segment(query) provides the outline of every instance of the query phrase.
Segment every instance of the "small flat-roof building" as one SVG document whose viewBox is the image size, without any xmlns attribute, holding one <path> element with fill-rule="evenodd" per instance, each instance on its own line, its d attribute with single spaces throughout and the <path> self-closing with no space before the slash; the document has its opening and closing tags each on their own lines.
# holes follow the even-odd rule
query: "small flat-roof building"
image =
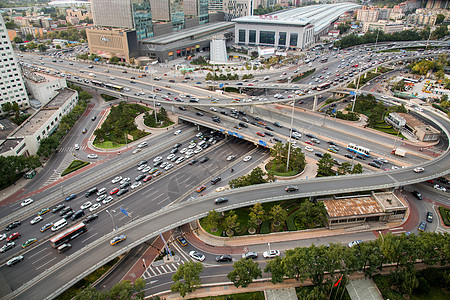
<svg viewBox="0 0 450 300">
<path fill-rule="evenodd" d="M 240 45 L 257 46 L 265 46 L 287 48 L 305 49 L 313 45 L 314 42 L 318 40 L 321 35 L 325 35 L 332 28 L 332 24 L 345 12 L 357 9 L 360 5 L 352 3 L 338 3 L 334 4 L 311 5 L 272 13 L 267 15 L 253 16 L 246 16 L 231 20 L 236 23 L 235 32 L 235 42 Z"/>
<path fill-rule="evenodd" d="M 381 193 L 374 193 L 370 196 L 366 196 L 346 198 L 339 198 L 323 200 L 323 202 L 327 211 L 329 228 L 356 226 L 361 225 L 367 222 L 392 222 L 397 221 L 404 217 L 408 208 L 393 192 L 383 192 Z"/>
<path fill-rule="evenodd" d="M 67 87 L 66 79 L 63 77 L 58 77 L 48 74 L 40 72 L 37 72 L 30 68 L 22 67 L 23 75 L 25 80 L 25 84 L 28 91 L 34 99 L 38 100 L 40 103 L 36 109 L 48 103 L 58 92 L 62 88 Z"/>
</svg>

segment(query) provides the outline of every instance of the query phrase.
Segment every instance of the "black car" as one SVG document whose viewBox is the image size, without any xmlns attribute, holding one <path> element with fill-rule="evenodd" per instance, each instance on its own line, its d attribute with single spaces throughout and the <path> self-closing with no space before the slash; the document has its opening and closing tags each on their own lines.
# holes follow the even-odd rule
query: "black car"
<svg viewBox="0 0 450 300">
<path fill-rule="evenodd" d="M 224 115 L 228 115 L 228 112 L 222 110 L 220 113 Z"/>
<path fill-rule="evenodd" d="M 376 168 L 381 168 L 381 165 L 380 165 L 375 162 L 369 162 L 368 165 L 369 165 Z"/>
<path fill-rule="evenodd" d="M 143 160 L 138 163 L 138 167 L 142 165 L 147 164 L 147 160 Z"/>
<path fill-rule="evenodd" d="M 199 161 L 201 162 L 199 163 L 204 163 L 208 161 L 209 159 L 209 158 L 205 156 L 206 157 L 202 157 Z"/>
<path fill-rule="evenodd" d="M 217 256 L 216 259 L 217 262 L 228 262 L 232 261 L 232 256 L 230 255 L 219 255 L 221 256 Z"/>
<path fill-rule="evenodd" d="M 15 243 L 14 242 L 10 242 L 6 244 L 0 249 L 0 252 L 3 253 L 15 247 Z"/>
<path fill-rule="evenodd" d="M 211 184 L 214 185 L 218 182 L 221 181 L 221 177 L 217 177 L 215 178 L 214 178 L 211 180 Z"/>
<path fill-rule="evenodd" d="M 74 211 L 72 210 L 61 216 L 63 219 L 69 219 L 74 213 Z"/>
<path fill-rule="evenodd" d="M 245 123 L 241 122 L 240 121 L 239 126 L 246 128 L 248 128 L 248 125 Z"/>
<path fill-rule="evenodd" d="M 423 198 L 420 192 L 419 192 L 415 190 L 412 192 L 412 194 L 413 196 L 420 200 L 423 200 Z"/>
<path fill-rule="evenodd" d="M 335 142 L 331 141 L 326 142 L 330 145 L 337 146 Z"/>
<path fill-rule="evenodd" d="M 172 154 L 174 154 L 178 152 L 178 148 L 174 148 L 169 152 Z"/>
<path fill-rule="evenodd" d="M 265 126 L 265 129 L 272 131 L 275 130 L 273 128 L 269 126 Z"/>
<path fill-rule="evenodd" d="M 280 138 L 276 137 L 273 138 L 274 141 L 282 143 L 282 140 Z"/>
<path fill-rule="evenodd" d="M 283 126 L 278 122 L 274 122 L 273 125 L 277 127 L 282 128 Z"/>
<path fill-rule="evenodd" d="M 82 222 L 87 223 L 89 223 L 94 220 L 98 218 L 98 215 L 96 214 L 92 214 L 94 215 L 90 215 Z"/>
<path fill-rule="evenodd" d="M 317 152 L 314 153 L 315 155 L 316 156 L 323 158 L 323 153 Z"/>
<path fill-rule="evenodd" d="M 4 229 L 7 231 L 9 231 L 21 225 L 21 222 L 19 221 L 15 221 L 11 223 Z"/>
<path fill-rule="evenodd" d="M 433 213 L 431 212 L 427 212 L 427 214 L 426 218 L 427 222 L 432 223 L 433 221 Z"/>
<path fill-rule="evenodd" d="M 284 189 L 288 192 L 298 191 L 298 187 L 297 186 L 289 185 L 291 186 L 288 186 Z"/>
<path fill-rule="evenodd" d="M 189 161 L 189 165 L 193 165 L 198 162 L 198 159 L 191 159 L 193 160 Z"/>
<path fill-rule="evenodd" d="M 121 188 L 117 194 L 119 196 L 120 196 L 128 192 L 129 190 L 125 188 L 124 190 L 122 187 L 122 190 Z"/>
<path fill-rule="evenodd" d="M 60 216 L 62 216 L 70 211 L 72 211 L 71 207 L 69 206 L 66 207 L 59 212 Z"/>
<path fill-rule="evenodd" d="M 55 213 L 61 210 L 66 206 L 62 204 L 60 204 L 56 206 L 52 209 L 52 213 Z"/>
<path fill-rule="evenodd" d="M 186 108 L 182 106 L 181 107 L 180 105 L 179 110 L 186 111 Z"/>
<path fill-rule="evenodd" d="M 353 156 L 350 154 L 346 154 L 344 155 L 346 158 L 353 159 Z"/>
<path fill-rule="evenodd" d="M 220 198 L 216 198 L 214 201 L 215 204 L 219 204 L 224 203 L 228 201 L 228 199 L 224 197 L 218 197 Z"/>
<path fill-rule="evenodd" d="M 138 175 L 135 179 L 135 181 L 139 181 L 144 179 L 146 175 L 147 174 L 140 174 L 142 175 Z"/>
<path fill-rule="evenodd" d="M 126 188 L 127 187 L 131 185 L 131 182 L 128 181 L 126 182 L 121 185 L 120 184 L 120 188 L 121 190 Z"/>
<path fill-rule="evenodd" d="M 203 116 L 203 113 L 201 112 L 196 112 L 196 115 L 201 116 Z"/>
<path fill-rule="evenodd" d="M 314 135 L 309 133 L 304 134 L 307 136 L 305 137 L 314 138 L 318 138 Z"/>
<path fill-rule="evenodd" d="M 272 137 L 275 135 L 273 133 L 269 131 L 265 131 L 264 134 Z"/>
<path fill-rule="evenodd" d="M 357 156 L 356 154 L 356 158 L 363 160 L 367 159 L 363 156 L 358 154 Z"/>
</svg>

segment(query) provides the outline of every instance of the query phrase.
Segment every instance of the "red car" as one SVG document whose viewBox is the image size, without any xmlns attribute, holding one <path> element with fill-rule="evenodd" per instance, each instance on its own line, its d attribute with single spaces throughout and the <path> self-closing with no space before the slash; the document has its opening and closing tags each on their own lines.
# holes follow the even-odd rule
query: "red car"
<svg viewBox="0 0 450 300">
<path fill-rule="evenodd" d="M 114 189 L 110 191 L 110 195 L 116 194 L 119 190 L 119 188 L 114 188 Z"/>
<path fill-rule="evenodd" d="M 206 189 L 206 186 L 204 185 L 200 186 L 196 189 L 196 192 L 200 193 L 201 192 L 205 189 Z"/>
<path fill-rule="evenodd" d="M 263 137 L 265 136 L 265 134 L 261 132 L 257 132 L 256 134 Z"/>
<path fill-rule="evenodd" d="M 145 182 L 146 182 L 152 179 L 152 176 L 151 175 L 147 175 L 143 180 Z"/>
<path fill-rule="evenodd" d="M 314 147 L 314 143 L 310 141 L 308 141 L 304 142 L 310 145 L 313 145 Z"/>
<path fill-rule="evenodd" d="M 16 232 L 12 234 L 6 239 L 6 241 L 10 242 L 8 241 L 13 241 L 21 237 L 21 235 L 17 232 Z"/>
</svg>

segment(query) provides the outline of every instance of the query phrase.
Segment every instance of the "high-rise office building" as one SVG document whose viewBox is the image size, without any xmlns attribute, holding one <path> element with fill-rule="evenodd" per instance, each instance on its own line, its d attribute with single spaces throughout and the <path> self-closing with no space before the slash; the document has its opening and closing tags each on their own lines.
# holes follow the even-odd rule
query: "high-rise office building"
<svg viewBox="0 0 450 300">
<path fill-rule="evenodd" d="M 186 17 L 198 17 L 199 19 L 199 24 L 209 23 L 209 15 L 208 10 L 209 4 L 209 0 L 184 0 L 184 13 Z"/>
<path fill-rule="evenodd" d="M 21 107 L 29 107 L 29 99 L 27 93 L 21 74 L 20 66 L 18 64 L 4 22 L 3 18 L 0 14 L 0 112 L 3 112 L 3 104 L 16 102 Z"/>
<path fill-rule="evenodd" d="M 157 21 L 170 22 L 172 23 L 172 30 L 177 31 L 185 28 L 185 23 L 184 0 L 150 0 L 151 5 L 153 14 L 153 20 Z"/>
<path fill-rule="evenodd" d="M 139 40 L 153 36 L 152 17 L 150 1 L 148 0 L 91 0 L 92 11 L 93 15 L 94 25 L 101 27 L 109 27 L 118 28 L 135 29 Z"/>
</svg>

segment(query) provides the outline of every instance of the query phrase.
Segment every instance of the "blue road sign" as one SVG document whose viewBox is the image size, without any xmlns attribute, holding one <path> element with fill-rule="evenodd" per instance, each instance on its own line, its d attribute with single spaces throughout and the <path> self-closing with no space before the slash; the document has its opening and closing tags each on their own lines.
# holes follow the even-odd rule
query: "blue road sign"
<svg viewBox="0 0 450 300">
<path fill-rule="evenodd" d="M 225 87 L 224 86 L 224 84 L 222 82 L 219 86 L 219 88 Z"/>
<path fill-rule="evenodd" d="M 336 109 L 334 109 L 333 108 L 332 113 L 336 113 Z"/>
<path fill-rule="evenodd" d="M 356 96 L 356 92 L 354 91 L 350 91 L 350 95 L 354 96 L 355 94 Z"/>
<path fill-rule="evenodd" d="M 127 216 L 129 216 L 127 210 L 121 207 L 120 206 L 120 211 Z"/>
<path fill-rule="evenodd" d="M 259 140 L 259 145 L 266 147 L 267 147 L 267 143 L 265 141 L 261 140 Z"/>
<path fill-rule="evenodd" d="M 234 135 L 234 132 L 229 130 L 228 133 L 230 135 Z"/>
</svg>

